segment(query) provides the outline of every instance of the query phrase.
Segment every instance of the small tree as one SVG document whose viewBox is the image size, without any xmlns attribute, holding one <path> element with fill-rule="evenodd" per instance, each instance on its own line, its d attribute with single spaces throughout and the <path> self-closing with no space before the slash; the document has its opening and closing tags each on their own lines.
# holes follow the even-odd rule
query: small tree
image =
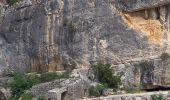
<svg viewBox="0 0 170 100">
<path fill-rule="evenodd" d="M 120 84 L 121 84 L 120 76 L 113 75 L 112 71 L 111 66 L 110 64 L 98 64 L 96 65 L 92 65 L 93 71 L 94 71 L 94 75 L 96 75 L 96 77 L 101 84 L 105 84 L 104 85 L 109 87 L 110 88 L 114 88 L 112 89 L 117 90 L 118 89 Z"/>
<path fill-rule="evenodd" d="M 17 98 L 19 98 L 21 95 L 22 94 L 24 93 L 24 90 L 26 90 L 30 88 L 30 85 L 26 78 L 25 79 L 24 75 L 23 75 L 18 74 L 14 75 L 14 80 L 10 85 L 12 93 L 13 96 Z"/>
<path fill-rule="evenodd" d="M 169 59 L 170 57 L 169 53 L 165 53 L 165 52 L 161 54 L 160 58 L 164 61 Z"/>
<path fill-rule="evenodd" d="M 151 100 L 163 100 L 163 98 L 162 94 L 156 95 L 157 94 L 153 94 L 152 96 L 151 94 Z"/>
</svg>

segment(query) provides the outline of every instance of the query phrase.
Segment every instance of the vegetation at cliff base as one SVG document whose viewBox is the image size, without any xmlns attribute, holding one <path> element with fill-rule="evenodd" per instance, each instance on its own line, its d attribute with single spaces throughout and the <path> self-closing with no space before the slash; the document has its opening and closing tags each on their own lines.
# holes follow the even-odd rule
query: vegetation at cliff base
<svg viewBox="0 0 170 100">
<path fill-rule="evenodd" d="M 89 95 L 92 96 L 99 96 L 103 94 L 102 92 L 106 89 L 108 88 L 112 88 L 115 92 L 116 91 L 120 88 L 119 87 L 121 84 L 120 76 L 114 75 L 112 71 L 111 66 L 110 64 L 99 64 L 95 65 L 92 65 L 92 68 L 95 76 L 95 80 L 96 78 L 98 82 L 99 83 L 101 84 L 98 84 L 95 86 L 89 89 Z"/>
<path fill-rule="evenodd" d="M 160 58 L 164 61 L 169 59 L 170 57 L 169 53 L 164 52 L 164 53 L 161 54 Z"/>
<path fill-rule="evenodd" d="M 12 96 L 13 96 L 11 100 L 18 100 L 18 98 L 22 96 L 25 97 L 31 97 L 31 95 L 25 94 L 24 94 L 26 90 L 28 90 L 34 85 L 41 83 L 47 82 L 58 79 L 65 78 L 69 78 L 69 74 L 67 73 L 60 74 L 54 73 L 44 73 L 42 74 L 14 74 L 13 76 L 14 80 L 11 83 L 9 87 L 10 87 L 12 92 Z"/>
<path fill-rule="evenodd" d="M 151 95 L 151 100 L 163 100 L 163 95 L 161 94 L 155 94 Z"/>
<path fill-rule="evenodd" d="M 114 75 L 113 74 L 111 67 L 111 65 L 109 64 L 98 64 L 96 65 L 92 65 L 92 68 L 94 72 L 94 74 L 97 79 L 100 83 L 106 85 L 104 86 L 108 86 L 108 87 L 113 89 L 116 90 L 120 87 L 118 86 L 122 84 L 121 83 L 120 76 Z"/>
<path fill-rule="evenodd" d="M 104 90 L 108 88 L 108 87 L 102 84 L 98 84 L 94 87 L 91 87 L 89 90 L 89 96 L 93 96 L 97 97 L 102 95 Z"/>
</svg>

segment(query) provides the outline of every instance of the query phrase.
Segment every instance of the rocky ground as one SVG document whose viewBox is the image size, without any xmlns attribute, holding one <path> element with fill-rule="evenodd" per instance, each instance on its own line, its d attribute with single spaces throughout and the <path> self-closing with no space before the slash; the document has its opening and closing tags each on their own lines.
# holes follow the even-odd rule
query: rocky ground
<svg viewBox="0 0 170 100">
<path fill-rule="evenodd" d="M 170 100 L 170 98 L 169 91 L 157 91 L 153 92 L 146 92 L 142 93 L 128 94 L 116 95 L 112 95 L 104 97 L 92 98 L 85 98 L 81 100 L 152 100 L 151 97 L 151 95 L 156 95 L 154 94 L 160 95 L 160 94 L 164 96 L 164 99 L 162 100 Z"/>
</svg>

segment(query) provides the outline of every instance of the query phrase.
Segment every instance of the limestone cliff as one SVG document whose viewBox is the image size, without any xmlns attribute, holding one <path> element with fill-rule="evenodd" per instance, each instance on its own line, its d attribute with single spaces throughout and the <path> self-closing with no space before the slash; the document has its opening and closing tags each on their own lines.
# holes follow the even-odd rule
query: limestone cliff
<svg viewBox="0 0 170 100">
<path fill-rule="evenodd" d="M 51 71 L 68 69 L 79 68 L 87 68 L 92 64 L 97 62 L 106 63 L 110 63 L 114 66 L 115 65 L 125 64 L 130 65 L 134 62 L 144 60 L 157 58 L 162 52 L 169 52 L 169 9 L 169 0 L 161 0 L 165 2 L 159 2 L 160 0 L 155 0 L 156 3 L 151 4 L 152 0 L 132 0 L 132 2 L 127 2 L 130 0 L 59 0 L 24 0 L 9 7 L 6 3 L 1 3 L 0 8 L 0 57 L 0 70 L 9 69 L 23 72 L 22 71 L 32 70 L 37 71 Z M 136 7 L 136 3 L 141 4 Z M 141 6 L 146 4 L 146 7 Z"/>
</svg>

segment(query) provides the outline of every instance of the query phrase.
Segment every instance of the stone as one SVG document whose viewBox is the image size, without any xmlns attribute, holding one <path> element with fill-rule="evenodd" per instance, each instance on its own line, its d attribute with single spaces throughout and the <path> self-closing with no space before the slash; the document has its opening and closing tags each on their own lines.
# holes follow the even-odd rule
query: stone
<svg viewBox="0 0 170 100">
<path fill-rule="evenodd" d="M 113 93 L 113 89 L 111 89 L 107 88 L 109 89 L 104 89 L 102 94 L 105 96 L 112 95 Z"/>
<path fill-rule="evenodd" d="M 10 89 L 6 89 L 2 88 L 0 90 L 0 100 L 8 100 L 12 95 Z"/>
<path fill-rule="evenodd" d="M 87 95 L 87 91 L 88 91 L 89 86 L 88 84 L 90 83 L 86 83 L 85 80 L 84 80 L 80 78 L 72 78 L 68 79 L 65 79 L 57 80 L 50 82 L 40 84 L 36 85 L 31 88 L 31 93 L 35 96 L 41 95 L 45 95 L 46 97 L 46 99 L 55 100 L 63 100 L 63 98 L 65 98 L 64 100 L 71 100 L 69 99 L 75 100 L 85 97 Z"/>
<path fill-rule="evenodd" d="M 128 0 L 127 1 L 121 0 L 116 0 L 119 8 L 125 11 L 127 11 L 131 12 L 138 11 L 144 9 L 146 9 L 158 7 L 163 5 L 167 5 L 170 4 L 170 1 L 168 0 L 153 0 L 155 1 L 151 0 L 132 0 L 128 1 Z"/>
<path fill-rule="evenodd" d="M 161 63 L 156 66 L 152 66 L 147 69 L 141 67 L 141 66 L 134 64 L 134 62 L 139 64 L 147 59 L 154 64 L 153 59 L 158 58 L 164 52 L 170 50 L 169 46 L 170 40 L 168 32 L 169 32 L 169 6 L 170 0 L 94 0 L 24 0 L 13 5 L 9 6 L 5 3 L 1 3 L 0 9 L 2 8 L 0 16 L 0 72 L 6 69 L 18 72 L 37 71 L 41 72 L 50 71 L 50 72 L 77 69 L 88 69 L 92 64 L 101 63 L 109 63 L 116 66 L 115 72 L 122 75 L 121 79 L 124 84 L 132 88 L 152 88 L 156 85 L 165 85 L 169 84 L 169 64 L 164 63 L 166 67 L 161 68 Z M 78 73 L 72 76 L 83 78 L 86 75 L 81 75 Z M 55 88 L 47 88 L 43 87 L 42 91 L 46 90 L 47 91 Z M 93 76 L 91 78 L 93 81 Z"/>
</svg>

